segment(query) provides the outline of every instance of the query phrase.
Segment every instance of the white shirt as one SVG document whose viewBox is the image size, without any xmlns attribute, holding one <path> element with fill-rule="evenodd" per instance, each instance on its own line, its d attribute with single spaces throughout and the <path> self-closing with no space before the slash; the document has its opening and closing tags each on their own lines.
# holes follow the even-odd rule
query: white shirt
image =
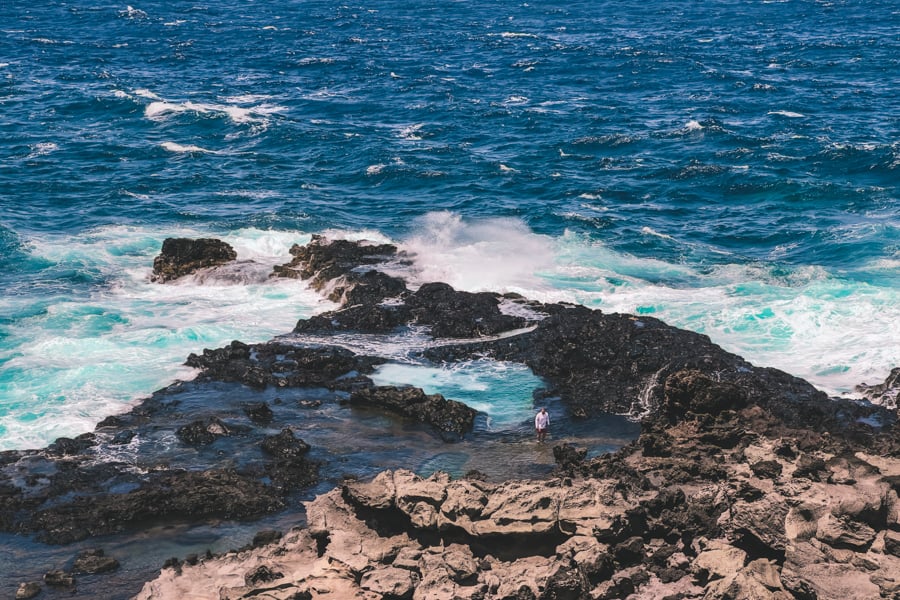
<svg viewBox="0 0 900 600">
<path fill-rule="evenodd" d="M 538 412 L 535 418 L 535 425 L 536 429 L 546 429 L 550 422 L 550 417 L 549 413 L 545 412 Z"/>
</svg>

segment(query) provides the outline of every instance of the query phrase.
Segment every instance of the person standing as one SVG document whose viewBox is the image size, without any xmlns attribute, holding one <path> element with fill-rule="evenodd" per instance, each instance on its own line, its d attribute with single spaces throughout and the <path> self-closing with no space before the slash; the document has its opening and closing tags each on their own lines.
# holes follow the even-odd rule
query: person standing
<svg viewBox="0 0 900 600">
<path fill-rule="evenodd" d="M 536 415 L 535 418 L 535 427 L 537 434 L 537 440 L 541 443 L 545 441 L 546 435 L 550 422 L 550 417 L 545 407 L 542 407 Z"/>
</svg>

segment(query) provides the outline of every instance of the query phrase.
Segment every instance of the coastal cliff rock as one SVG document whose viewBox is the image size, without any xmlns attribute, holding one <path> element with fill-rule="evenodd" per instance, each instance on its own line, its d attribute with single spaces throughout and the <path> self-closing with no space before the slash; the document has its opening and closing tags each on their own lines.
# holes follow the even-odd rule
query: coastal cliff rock
<svg viewBox="0 0 900 600">
<path fill-rule="evenodd" d="M 222 265 L 235 260 L 237 255 L 233 248 L 225 242 L 212 238 L 193 239 L 189 238 L 167 238 L 163 243 L 161 252 L 154 260 L 151 280 L 156 282 L 163 283 L 176 279 L 195 272 L 200 269 Z"/>
</svg>

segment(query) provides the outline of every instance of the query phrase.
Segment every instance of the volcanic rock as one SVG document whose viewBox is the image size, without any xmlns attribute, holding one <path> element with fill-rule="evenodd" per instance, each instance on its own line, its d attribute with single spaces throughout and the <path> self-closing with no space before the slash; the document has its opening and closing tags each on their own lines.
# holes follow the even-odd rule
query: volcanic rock
<svg viewBox="0 0 900 600">
<path fill-rule="evenodd" d="M 376 407 L 433 426 L 439 433 L 454 437 L 461 437 L 472 429 L 477 411 L 460 402 L 446 399 L 440 394 L 427 395 L 420 388 L 406 387 L 381 386 L 362 389 L 351 393 L 350 404 L 356 406 Z"/>
<path fill-rule="evenodd" d="M 119 568 L 119 562 L 115 558 L 105 555 L 104 549 L 89 549 L 81 552 L 77 555 L 73 563 L 72 570 L 76 573 L 95 574 L 113 571 Z"/>
<path fill-rule="evenodd" d="M 161 253 L 154 259 L 152 281 L 164 283 L 195 272 L 200 269 L 222 265 L 232 261 L 236 259 L 236 253 L 230 245 L 220 240 L 211 238 L 192 239 L 188 238 L 168 238 L 163 242 Z"/>
</svg>

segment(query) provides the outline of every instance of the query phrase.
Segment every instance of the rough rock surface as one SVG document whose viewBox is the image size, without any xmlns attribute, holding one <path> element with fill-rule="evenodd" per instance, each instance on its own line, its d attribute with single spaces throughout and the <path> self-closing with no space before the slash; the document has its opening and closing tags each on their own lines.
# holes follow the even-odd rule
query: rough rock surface
<svg viewBox="0 0 900 600">
<path fill-rule="evenodd" d="M 163 243 L 161 252 L 154 260 L 151 280 L 157 282 L 164 283 L 195 272 L 200 269 L 218 266 L 234 261 L 237 255 L 233 248 L 227 243 L 217 239 L 209 238 L 194 239 L 186 238 L 167 238 Z"/>
<path fill-rule="evenodd" d="M 432 426 L 447 438 L 452 440 L 462 436 L 472 429 L 477 411 L 460 402 L 446 399 L 440 394 L 425 394 L 420 388 L 408 387 L 400 388 L 389 386 L 363 388 L 352 393 L 349 400 L 350 405 L 380 408 Z"/>
<path fill-rule="evenodd" d="M 880 384 L 872 385 L 861 384 L 856 387 L 856 391 L 860 393 L 867 399 L 873 403 L 881 405 L 887 408 L 895 409 L 900 408 L 900 366 L 893 369 L 884 382 Z"/>
<path fill-rule="evenodd" d="M 414 388 L 376 388 L 367 375 L 387 360 L 323 342 L 336 334 L 400 334 L 423 328 L 432 337 L 419 358 L 440 363 L 488 357 L 527 364 L 574 415 L 586 418 L 605 412 L 628 413 L 641 422 L 640 438 L 615 453 L 588 459 L 587 451 L 570 445 L 553 448 L 559 469 L 553 480 L 489 482 L 479 478 L 452 480 L 441 472 L 424 479 L 408 471 L 386 471 L 370 481 L 350 482 L 305 504 L 308 526 L 223 556 L 172 562 L 138 597 L 503 599 L 784 598 L 854 599 L 900 598 L 900 433 L 894 409 L 829 397 L 806 382 L 775 369 L 757 367 L 713 344 L 706 336 L 679 330 L 653 318 L 600 312 L 569 304 L 540 304 L 515 296 L 463 293 L 439 282 L 413 290 L 378 268 L 405 261 L 392 246 L 315 239 L 309 245 L 292 249 L 294 261 L 276 269 L 276 275 L 303 277 L 340 304 L 340 309 L 299 322 L 292 335 L 260 345 L 238 342 L 189 356 L 187 364 L 201 370 L 193 385 L 241 385 L 258 392 L 297 387 L 323 388 L 354 404 L 378 407 L 460 436 L 471 428 L 472 412 Z M 309 448 L 285 422 L 266 430 L 277 417 L 267 403 L 244 403 L 234 415 L 196 414 L 162 390 L 127 414 L 105 420 L 95 433 L 58 440 L 43 451 L 0 453 L 0 528 L 60 544 L 164 521 L 254 517 L 284 508 L 288 493 L 316 481 L 316 464 L 306 458 Z M 136 443 L 158 432 L 165 417 L 167 430 L 199 462 L 188 469 L 148 463 L 138 475 L 127 465 L 94 460 L 99 451 Z M 243 470 L 201 467 L 204 453 L 222 452 L 225 444 L 239 444 L 257 461 Z M 897 390 L 895 374 L 882 385 L 865 388 L 874 400 Z M 67 585 L 65 576 L 48 574 L 47 585 Z"/>
</svg>

